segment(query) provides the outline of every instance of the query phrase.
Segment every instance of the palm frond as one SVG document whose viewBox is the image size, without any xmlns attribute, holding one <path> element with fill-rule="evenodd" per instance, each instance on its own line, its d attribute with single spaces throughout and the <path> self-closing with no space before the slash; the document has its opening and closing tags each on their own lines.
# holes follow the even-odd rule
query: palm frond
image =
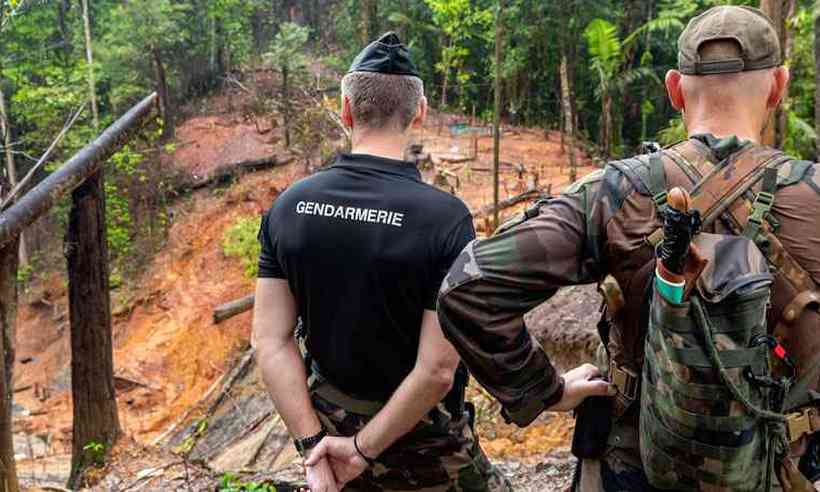
<svg viewBox="0 0 820 492">
<path fill-rule="evenodd" d="M 593 62 L 598 62 L 603 69 L 609 76 L 613 75 L 621 61 L 622 53 L 622 44 L 618 36 L 616 26 L 609 22 L 603 19 L 595 19 L 588 24 L 584 32 L 584 36 L 587 42 L 591 58 Z"/>
<path fill-rule="evenodd" d="M 660 80 L 653 70 L 648 67 L 639 67 L 627 70 L 617 75 L 612 81 L 612 86 L 620 92 L 624 91 L 627 87 L 636 82 L 643 80 L 648 80 L 660 84 Z"/>
<path fill-rule="evenodd" d="M 666 14 L 650 20 L 649 20 L 626 37 L 623 42 L 623 46 L 629 46 L 647 33 L 663 32 L 664 34 L 668 34 L 674 30 L 683 30 L 685 24 L 675 15 Z"/>
</svg>

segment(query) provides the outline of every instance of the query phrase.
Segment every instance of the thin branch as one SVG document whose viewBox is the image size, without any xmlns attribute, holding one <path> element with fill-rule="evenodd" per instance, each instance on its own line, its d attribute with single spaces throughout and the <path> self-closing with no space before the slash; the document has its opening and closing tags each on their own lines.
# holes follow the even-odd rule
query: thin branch
<svg viewBox="0 0 820 492">
<path fill-rule="evenodd" d="M 69 130 L 74 124 L 82 113 L 88 102 L 84 102 L 66 123 L 63 128 L 49 147 L 37 162 L 26 175 L 23 179 L 19 181 L 6 198 L 0 205 L 0 211 L 5 210 L 8 206 L 12 204 L 14 200 L 19 193 L 31 179 L 34 175 L 47 161 L 53 151 L 59 144 Z"/>
<path fill-rule="evenodd" d="M 220 77 L 225 81 L 234 84 L 245 92 L 252 95 L 255 94 L 237 79 L 234 77 L 229 75 L 229 76 L 224 77 Z"/>
</svg>

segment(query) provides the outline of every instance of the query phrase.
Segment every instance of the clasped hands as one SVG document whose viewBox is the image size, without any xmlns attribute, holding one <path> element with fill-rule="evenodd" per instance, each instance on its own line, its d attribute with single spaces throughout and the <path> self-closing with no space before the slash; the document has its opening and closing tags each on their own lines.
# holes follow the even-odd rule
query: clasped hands
<svg viewBox="0 0 820 492">
<path fill-rule="evenodd" d="M 327 436 L 314 448 L 310 452 L 305 462 L 306 470 L 306 481 L 311 492 L 340 492 L 346 484 L 357 477 L 367 468 L 368 464 L 356 449 L 353 437 L 339 437 Z"/>
</svg>

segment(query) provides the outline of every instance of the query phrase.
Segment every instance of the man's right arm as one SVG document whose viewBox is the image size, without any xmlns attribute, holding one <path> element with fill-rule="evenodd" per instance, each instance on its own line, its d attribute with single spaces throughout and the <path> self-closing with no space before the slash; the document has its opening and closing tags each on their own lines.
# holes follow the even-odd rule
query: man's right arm
<svg viewBox="0 0 820 492">
<path fill-rule="evenodd" d="M 539 215 L 491 238 L 470 243 L 455 262 L 443 284 L 439 299 L 439 317 L 442 329 L 476 379 L 501 402 L 508 416 L 519 425 L 526 425 L 545 409 L 568 410 L 580 403 L 585 396 L 610 392 L 610 385 L 602 381 L 592 381 L 600 375 L 594 366 L 584 365 L 560 377 L 539 344 L 527 331 L 523 318 L 525 313 L 553 295 L 559 287 L 594 282 L 603 276 L 602 250 L 606 234 L 605 227 L 615 210 L 609 201 L 599 199 L 604 174 L 599 171 L 570 188 L 565 194 L 542 206 Z M 628 186 L 620 182 L 617 193 L 625 193 Z"/>
</svg>

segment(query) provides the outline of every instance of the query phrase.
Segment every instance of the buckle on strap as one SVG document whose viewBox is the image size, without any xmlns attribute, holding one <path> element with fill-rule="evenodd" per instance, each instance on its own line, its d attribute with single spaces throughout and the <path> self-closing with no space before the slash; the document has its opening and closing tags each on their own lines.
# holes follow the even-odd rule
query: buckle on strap
<svg viewBox="0 0 820 492">
<path fill-rule="evenodd" d="M 610 364 L 610 369 L 609 374 L 611 383 L 615 386 L 619 394 L 630 400 L 636 400 L 639 382 L 638 376 L 634 372 L 627 368 L 619 366 L 618 364 L 613 361 Z"/>
<path fill-rule="evenodd" d="M 664 191 L 658 193 L 651 198 L 655 204 L 657 208 L 662 208 L 667 205 L 668 193 L 665 189 Z"/>
<path fill-rule="evenodd" d="M 765 216 L 771 209 L 773 205 L 775 196 L 772 193 L 761 191 L 756 196 L 751 208 L 751 213 L 748 220 L 756 224 L 761 224 Z"/>
<path fill-rule="evenodd" d="M 812 421 L 812 417 L 817 415 L 817 411 L 813 408 L 808 408 L 787 415 L 787 429 L 789 442 L 792 443 L 798 440 L 805 435 L 813 433 L 815 429 L 813 428 Z"/>
</svg>

